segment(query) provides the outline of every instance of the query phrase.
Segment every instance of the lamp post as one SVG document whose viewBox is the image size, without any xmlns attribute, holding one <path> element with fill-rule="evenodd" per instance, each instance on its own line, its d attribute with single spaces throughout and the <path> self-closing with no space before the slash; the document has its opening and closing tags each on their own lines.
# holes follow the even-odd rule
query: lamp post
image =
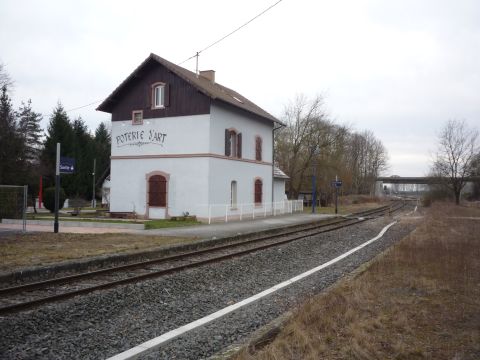
<svg viewBox="0 0 480 360">
<path fill-rule="evenodd" d="M 54 233 L 58 233 L 59 229 L 58 215 L 59 211 L 59 200 L 60 178 L 60 155 L 61 147 L 60 143 L 57 143 L 56 152 L 56 159 L 55 180 L 55 198 L 54 211 L 55 215 L 54 222 Z"/>
<path fill-rule="evenodd" d="M 92 174 L 93 178 L 92 185 L 92 203 L 91 205 L 94 210 L 96 207 L 95 189 L 95 181 L 96 163 L 96 158 L 94 158 L 93 166 L 93 170 Z"/>
<path fill-rule="evenodd" d="M 312 213 L 315 213 L 316 199 L 316 181 L 317 161 L 317 157 L 319 153 L 319 150 L 317 146 L 315 146 L 312 151 L 313 155 L 312 157 L 313 159 L 313 165 L 312 184 Z"/>
</svg>

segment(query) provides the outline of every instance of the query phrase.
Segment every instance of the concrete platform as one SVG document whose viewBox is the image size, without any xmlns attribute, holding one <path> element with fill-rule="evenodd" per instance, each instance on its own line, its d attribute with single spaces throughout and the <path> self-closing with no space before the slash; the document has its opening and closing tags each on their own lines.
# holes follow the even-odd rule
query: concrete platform
<svg viewBox="0 0 480 360">
<path fill-rule="evenodd" d="M 125 229 L 110 227 L 106 224 L 101 224 L 107 227 L 88 226 L 88 223 L 83 223 L 82 226 L 59 226 L 59 231 L 66 233 L 128 233 L 146 235 L 157 235 L 187 237 L 194 237 L 198 239 L 214 239 L 240 235 L 285 227 L 299 224 L 312 222 L 332 217 L 335 215 L 316 214 L 296 213 L 297 214 L 282 215 L 274 217 L 258 218 L 254 220 L 234 221 L 226 223 L 219 223 L 172 228 L 147 230 Z M 49 223 L 44 225 L 34 224 L 27 224 L 27 232 L 53 232 L 53 225 Z M 23 229 L 21 224 L 2 224 L 0 226 L 0 234 L 12 232 L 19 232 Z"/>
<path fill-rule="evenodd" d="M 334 215 L 316 214 L 297 213 L 293 214 L 283 215 L 272 217 L 258 218 L 254 220 L 234 221 L 225 223 L 216 223 L 208 225 L 199 225 L 183 227 L 136 231 L 134 233 L 162 235 L 168 236 L 191 237 L 196 237 L 202 239 L 211 239 L 228 237 L 274 229 L 318 221 L 324 219 L 334 217 Z"/>
</svg>

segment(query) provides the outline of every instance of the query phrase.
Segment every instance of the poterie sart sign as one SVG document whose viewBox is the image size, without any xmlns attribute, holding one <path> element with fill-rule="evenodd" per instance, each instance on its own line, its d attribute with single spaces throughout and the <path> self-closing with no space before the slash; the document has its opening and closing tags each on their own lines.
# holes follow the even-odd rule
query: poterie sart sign
<svg viewBox="0 0 480 360">
<path fill-rule="evenodd" d="M 117 147 L 130 146 L 141 146 L 149 144 L 163 146 L 167 134 L 152 129 L 150 130 L 127 131 L 115 137 Z"/>
</svg>

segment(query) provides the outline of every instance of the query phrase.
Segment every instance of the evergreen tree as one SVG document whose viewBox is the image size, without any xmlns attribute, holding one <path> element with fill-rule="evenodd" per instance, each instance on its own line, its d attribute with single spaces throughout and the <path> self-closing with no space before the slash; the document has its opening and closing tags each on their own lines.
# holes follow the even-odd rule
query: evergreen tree
<svg viewBox="0 0 480 360">
<path fill-rule="evenodd" d="M 57 105 L 54 109 L 47 128 L 47 132 L 43 150 L 42 149 L 41 159 L 46 171 L 45 176 L 50 178 L 50 184 L 51 186 L 54 182 L 56 159 L 56 147 L 57 143 L 61 143 L 61 155 L 63 156 L 74 157 L 73 151 L 74 143 L 74 134 L 72 125 L 61 103 L 59 101 Z M 71 186 L 71 179 L 65 175 L 62 179 L 62 186 L 69 197 Z"/>
<path fill-rule="evenodd" d="M 40 126 L 40 123 L 42 119 L 42 115 L 33 111 L 31 105 L 31 100 L 28 100 L 26 104 L 22 102 L 17 114 L 19 131 L 24 140 L 25 148 L 25 159 L 30 165 L 38 164 L 39 158 L 39 154 L 42 144 L 41 137 L 42 139 L 42 130 Z"/>
<path fill-rule="evenodd" d="M 81 117 L 78 117 L 72 124 L 74 136 L 73 156 L 76 161 L 76 170 L 72 180 L 73 180 L 74 189 L 72 189 L 71 194 L 87 199 L 91 199 L 92 195 L 92 180 L 93 162 L 95 151 L 94 141 L 89 131 L 87 126 Z"/>
<path fill-rule="evenodd" d="M 107 127 L 104 122 L 100 123 L 95 132 L 95 146 L 96 170 L 97 173 L 96 178 L 96 184 L 98 189 L 100 188 L 105 178 L 109 175 L 110 171 L 111 138 L 110 133 Z"/>
<path fill-rule="evenodd" d="M 8 94 L 8 90 L 6 85 L 4 85 L 1 90 L 0 101 L 0 184 L 12 184 L 10 185 L 22 184 L 24 176 L 23 156 L 24 150 L 23 140 L 19 134 L 17 126 L 15 113 L 12 106 L 11 100 Z"/>
<path fill-rule="evenodd" d="M 22 101 L 21 105 L 17 113 L 18 121 L 18 127 L 19 133 L 23 140 L 24 146 L 24 153 L 23 155 L 26 174 L 25 181 L 29 188 L 30 202 L 36 213 L 36 207 L 35 200 L 39 190 L 39 179 L 42 174 L 42 169 L 40 161 L 40 156 L 43 146 L 42 135 L 43 137 L 43 131 L 40 125 L 42 118 L 42 114 L 32 111 L 31 100 L 28 100 L 26 104 Z"/>
</svg>

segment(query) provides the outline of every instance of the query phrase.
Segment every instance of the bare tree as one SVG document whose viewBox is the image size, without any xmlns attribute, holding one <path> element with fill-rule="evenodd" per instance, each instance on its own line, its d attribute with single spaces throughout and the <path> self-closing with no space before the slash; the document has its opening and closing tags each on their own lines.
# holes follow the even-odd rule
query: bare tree
<svg viewBox="0 0 480 360">
<path fill-rule="evenodd" d="M 7 72 L 6 73 L 5 65 L 2 63 L 0 63 L 0 88 L 1 90 L 4 86 L 8 91 L 13 84 L 13 82 L 11 78 Z"/>
<path fill-rule="evenodd" d="M 303 95 L 298 95 L 293 102 L 286 107 L 282 119 L 287 126 L 279 132 L 276 141 L 277 158 L 280 166 L 289 174 L 290 178 L 288 191 L 290 196 L 295 197 L 298 193 L 312 160 L 315 155 L 315 150 L 322 145 L 322 136 L 328 133 L 327 129 L 330 125 L 323 107 L 323 98 L 318 96 L 310 100 Z"/>
<path fill-rule="evenodd" d="M 290 198 L 295 198 L 300 191 L 310 190 L 311 186 L 311 176 L 315 170 L 317 189 L 324 193 L 328 193 L 332 190 L 331 182 L 338 174 L 343 181 L 346 192 L 363 193 L 370 193 L 375 183 L 376 176 L 387 167 L 387 153 L 385 147 L 371 132 L 353 133 L 346 127 L 334 123 L 325 111 L 323 98 L 319 96 L 309 99 L 303 95 L 299 95 L 286 107 L 282 119 L 287 126 L 275 134 L 275 156 L 278 166 L 288 174 L 290 178 L 287 189 Z"/>
<path fill-rule="evenodd" d="M 468 178 L 474 175 L 474 163 L 475 157 L 478 152 L 478 146 L 477 142 L 478 136 L 478 130 L 469 128 L 464 120 L 449 120 L 439 135 L 438 144 L 438 148 L 432 168 L 432 173 L 437 176 L 443 185 L 453 192 L 456 204 L 459 205 L 461 192 L 466 183 Z"/>
</svg>

